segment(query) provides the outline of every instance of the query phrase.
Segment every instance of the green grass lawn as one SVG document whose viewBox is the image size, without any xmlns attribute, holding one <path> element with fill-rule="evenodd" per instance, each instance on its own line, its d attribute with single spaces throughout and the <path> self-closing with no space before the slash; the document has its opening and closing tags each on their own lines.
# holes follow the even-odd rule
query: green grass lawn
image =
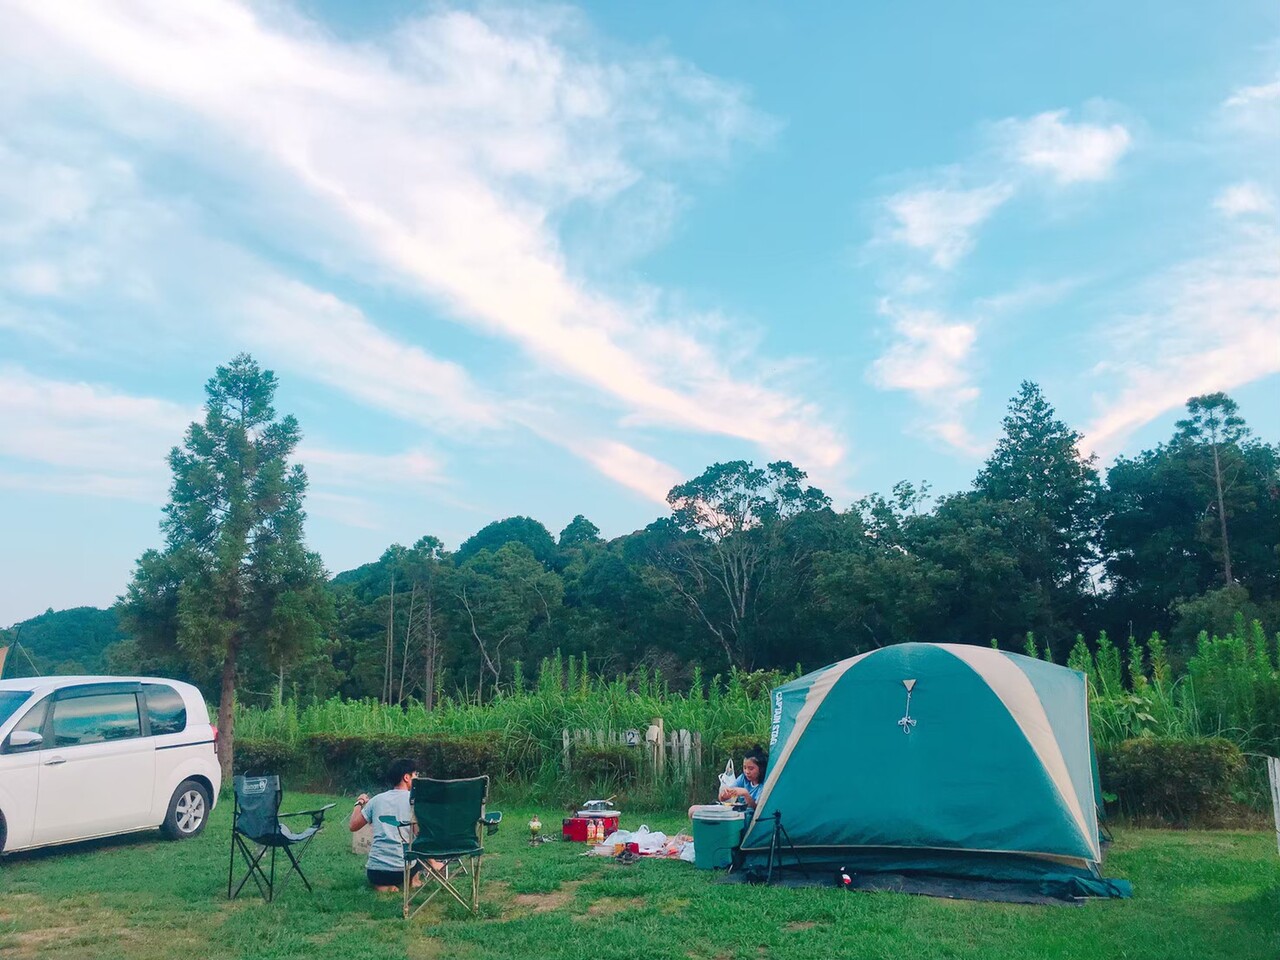
<svg viewBox="0 0 1280 960">
<path fill-rule="evenodd" d="M 351 803 L 342 799 L 303 863 L 316 891 L 310 896 L 296 880 L 270 906 L 247 892 L 235 903 L 225 901 L 230 803 L 221 803 L 204 835 L 191 842 L 169 843 L 149 834 L 21 854 L 0 860 L 0 956 L 149 960 L 153 958 L 502 958 L 752 960 L 759 958 L 1027 958 L 1276 960 L 1280 955 L 1280 860 L 1271 833 L 1120 830 L 1106 872 L 1134 882 L 1133 900 L 1089 903 L 1084 908 L 996 905 L 899 895 L 721 884 L 686 863 L 644 861 L 629 867 L 582 856 L 583 846 L 557 842 L 531 849 L 524 826 L 532 811 L 507 809 L 503 831 L 488 841 L 480 920 L 471 919 L 442 895 L 407 925 L 401 920 L 399 895 L 369 893 L 344 824 Z M 624 816 L 623 826 L 675 830 L 684 823 L 680 815 Z M 286 796 L 284 809 L 306 809 L 321 798 Z M 558 813 L 542 810 L 544 823 L 558 823 Z"/>
</svg>

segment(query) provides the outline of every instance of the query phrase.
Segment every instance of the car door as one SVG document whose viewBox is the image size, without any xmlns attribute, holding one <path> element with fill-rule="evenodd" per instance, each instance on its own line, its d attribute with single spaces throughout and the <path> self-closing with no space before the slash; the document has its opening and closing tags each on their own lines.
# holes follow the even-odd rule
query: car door
<svg viewBox="0 0 1280 960">
<path fill-rule="evenodd" d="M 0 806 L 5 812 L 7 834 L 4 849 L 11 850 L 30 845 L 38 799 L 40 742 L 24 743 L 21 735 L 43 735 L 47 708 L 52 698 L 44 698 L 33 705 L 23 704 L 20 709 L 25 711 L 0 744 Z M 14 733 L 19 735 L 16 743 Z"/>
<path fill-rule="evenodd" d="M 47 733 L 40 756 L 39 795 L 33 842 L 39 844 L 79 839 L 148 826 L 155 776 L 154 743 L 144 728 L 145 716 L 139 705 L 139 685 L 115 684 L 68 688 L 57 692 L 46 726 Z"/>
</svg>

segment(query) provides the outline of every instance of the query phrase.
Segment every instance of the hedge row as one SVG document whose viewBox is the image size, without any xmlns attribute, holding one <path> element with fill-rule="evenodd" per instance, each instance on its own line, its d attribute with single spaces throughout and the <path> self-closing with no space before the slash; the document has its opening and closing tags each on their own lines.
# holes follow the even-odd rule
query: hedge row
<svg viewBox="0 0 1280 960">
<path fill-rule="evenodd" d="M 236 745 L 236 773 L 277 773 L 289 779 L 339 790 L 379 788 L 390 761 L 404 756 L 417 760 L 421 773 L 444 779 L 485 774 L 514 781 L 524 780 L 508 746 L 498 734 L 388 736 L 384 735 L 311 734 L 295 744 L 263 739 L 238 739 Z M 1184 740 L 1152 737 L 1127 740 L 1099 756 L 1102 785 L 1115 796 L 1114 805 L 1125 815 L 1178 825 L 1209 824 L 1231 803 L 1245 767 L 1244 757 L 1234 744 L 1221 738 Z M 611 784 L 623 789 L 637 785 L 641 778 L 642 752 L 621 745 L 575 745 L 572 777 L 582 784 Z M 739 764 L 741 755 L 757 743 L 753 737 L 739 737 L 716 743 L 715 756 L 732 755 Z"/>
<path fill-rule="evenodd" d="M 449 779 L 487 774 L 499 777 L 506 772 L 501 761 L 500 742 L 496 735 L 477 734 L 471 735 L 364 736 L 325 733 L 308 735 L 295 744 L 272 740 L 238 739 L 235 746 L 236 773 L 254 774 L 275 773 L 340 790 L 377 788 L 384 783 L 385 772 L 392 761 L 405 757 L 416 760 L 423 774 L 442 779 Z"/>
<path fill-rule="evenodd" d="M 1221 815 L 1232 800 L 1245 768 L 1244 756 L 1236 745 L 1222 738 L 1188 739 L 1145 737 L 1125 741 L 1098 757 L 1103 788 L 1115 794 L 1116 805 L 1123 814 L 1182 826 L 1211 823 Z"/>
</svg>

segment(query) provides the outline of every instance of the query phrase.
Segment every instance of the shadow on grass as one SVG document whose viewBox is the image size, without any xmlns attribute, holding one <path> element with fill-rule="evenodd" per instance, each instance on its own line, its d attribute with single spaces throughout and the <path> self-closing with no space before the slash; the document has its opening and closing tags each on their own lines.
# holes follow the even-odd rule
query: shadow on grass
<svg viewBox="0 0 1280 960">
<path fill-rule="evenodd" d="M 185 842 L 168 840 L 156 829 L 138 831 L 58 844 L 4 854 L 4 861 L 14 863 L 29 863 L 122 848 L 137 848 Z"/>
</svg>

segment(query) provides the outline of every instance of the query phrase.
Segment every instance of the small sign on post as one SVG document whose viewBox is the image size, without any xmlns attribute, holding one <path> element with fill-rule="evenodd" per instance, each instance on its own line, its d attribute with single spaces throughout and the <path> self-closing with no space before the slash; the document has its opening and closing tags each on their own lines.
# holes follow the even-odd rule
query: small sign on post
<svg viewBox="0 0 1280 960">
<path fill-rule="evenodd" d="M 1273 757 L 1267 757 L 1268 776 L 1273 806 L 1273 814 L 1276 826 L 1278 851 L 1280 848 L 1280 759 Z"/>
<path fill-rule="evenodd" d="M 641 743 L 642 738 L 639 730 L 635 729 L 626 729 L 623 734 L 623 741 L 626 746 L 631 747 L 638 747 Z"/>
</svg>

